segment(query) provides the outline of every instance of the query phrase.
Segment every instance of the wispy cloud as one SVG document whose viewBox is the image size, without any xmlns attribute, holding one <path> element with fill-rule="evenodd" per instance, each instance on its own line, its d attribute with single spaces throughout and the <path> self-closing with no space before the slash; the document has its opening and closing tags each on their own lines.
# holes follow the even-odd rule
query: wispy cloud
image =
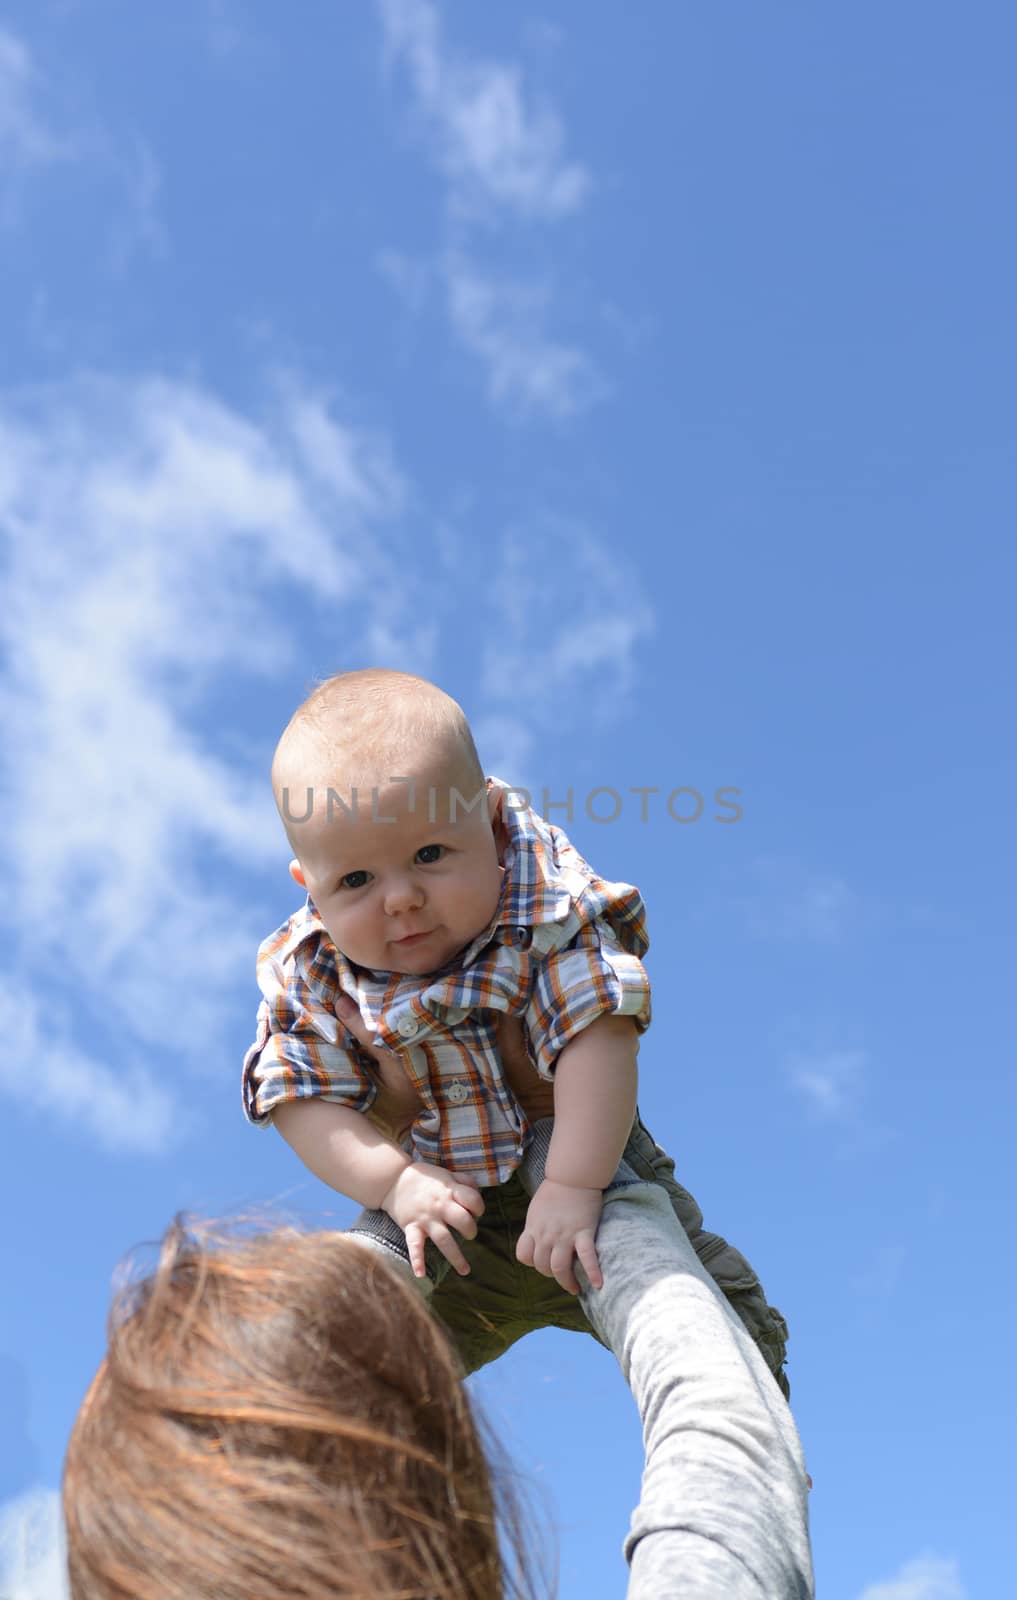
<svg viewBox="0 0 1017 1600">
<path fill-rule="evenodd" d="M 817 1052 L 793 1052 L 785 1062 L 788 1079 L 815 1115 L 826 1121 L 843 1121 L 856 1111 L 863 1089 L 868 1057 L 864 1051 L 846 1049 Z"/>
<path fill-rule="evenodd" d="M 80 185 L 83 171 L 99 192 L 112 190 L 112 205 L 108 197 L 95 207 L 105 239 L 96 252 L 112 273 L 119 274 L 139 249 L 158 255 L 166 249 L 167 235 L 158 207 L 162 175 L 149 145 L 130 128 L 105 129 L 89 115 L 81 116 L 58 95 L 58 88 L 37 64 L 25 42 L 0 27 L 0 219 L 10 225 L 18 216 L 18 193 L 31 172 L 58 164 L 71 167 Z"/>
<path fill-rule="evenodd" d="M 566 156 L 562 119 L 548 102 L 526 94 L 519 67 L 452 51 L 442 39 L 440 13 L 431 0 L 378 0 L 389 60 L 407 70 L 414 112 L 430 157 L 445 178 L 445 244 L 435 264 L 391 249 L 379 253 L 379 266 L 410 310 L 422 307 L 432 274 L 442 283 L 450 327 L 462 346 L 483 364 L 490 401 L 513 417 L 563 419 L 602 398 L 608 389 L 590 355 L 550 333 L 553 294 L 546 278 L 490 271 L 477 254 L 477 226 L 559 221 L 580 209 L 592 185 L 586 168 Z"/>
<path fill-rule="evenodd" d="M 7 1049 L 0 1065 L 0 1084 L 6 1084 L 8 1096 L 22 1108 L 69 1125 L 100 1149 L 133 1154 L 153 1154 L 176 1142 L 187 1130 L 187 1114 L 140 1060 L 116 1065 L 91 1057 L 77 1045 L 75 1021 L 64 998 L 48 998 L 45 1006 L 22 985 L 17 1012 L 10 1020 Z"/>
<path fill-rule="evenodd" d="M 857 1600 L 968 1600 L 968 1592 L 961 1580 L 958 1562 L 930 1554 L 904 1563 L 894 1577 L 866 1586 Z"/>
<path fill-rule="evenodd" d="M 474 720 L 472 728 L 480 757 L 486 771 L 517 785 L 526 786 L 530 779 L 530 762 L 535 743 L 533 725 L 509 714 L 494 712 Z"/>
<path fill-rule="evenodd" d="M 566 159 L 564 126 L 551 104 L 526 96 L 518 67 L 450 51 L 442 41 L 439 9 L 429 0 L 379 0 L 389 57 L 406 66 L 431 152 L 448 179 L 448 201 L 453 208 L 473 216 L 504 210 L 526 218 L 553 219 L 577 210 L 590 190 L 590 175 L 579 163 Z"/>
<path fill-rule="evenodd" d="M 894 1240 L 881 1242 L 872 1249 L 862 1267 L 853 1273 L 850 1284 L 854 1294 L 870 1301 L 885 1301 L 891 1297 L 899 1285 L 908 1260 L 908 1249 L 904 1243 Z"/>
<path fill-rule="evenodd" d="M 415 314 L 421 311 L 428 297 L 434 270 L 429 262 L 392 249 L 384 249 L 379 252 L 377 258 L 378 269 L 388 281 L 408 311 Z"/>
<path fill-rule="evenodd" d="M 577 722 L 607 721 L 619 712 L 634 682 L 637 648 L 654 629 L 654 611 L 633 573 L 594 532 L 582 524 L 545 513 L 505 531 L 489 594 L 497 616 L 484 661 L 483 686 L 492 714 L 517 724 L 519 703 L 525 704 L 531 730 L 565 726 L 571 711 Z M 568 573 L 569 605 L 562 608 L 560 587 L 551 575 Z M 502 739 L 509 748 L 520 739 L 503 728 Z"/>
<path fill-rule="evenodd" d="M 759 937 L 778 939 L 797 939 L 821 943 L 835 943 L 850 929 L 858 914 L 858 898 L 844 879 L 832 873 L 812 870 L 791 859 L 764 857 L 753 862 L 751 891 L 739 897 L 748 930 Z"/>
<path fill-rule="evenodd" d="M 487 369 L 489 394 L 493 401 L 522 416 L 539 414 L 562 419 L 593 404 L 606 393 L 606 386 L 593 362 L 581 349 L 555 341 L 545 332 L 550 291 L 532 281 L 486 277 L 462 256 L 448 256 L 443 264 L 450 323 L 464 345 L 481 359 Z"/>
<path fill-rule="evenodd" d="M 64 143 L 46 122 L 40 108 L 41 79 L 28 47 L 11 32 L 0 28 L 0 172 L 21 164 L 36 164 L 60 159 L 68 153 Z"/>
<path fill-rule="evenodd" d="M 59 1497 L 56 1491 L 35 1487 L 0 1507 L 0 1595 L 5 1600 L 70 1600 Z"/>
<path fill-rule="evenodd" d="M 139 252 L 161 257 L 167 250 L 168 235 L 160 210 L 162 179 L 161 170 L 148 144 L 140 138 L 124 140 L 123 147 L 111 159 L 120 176 L 124 202 L 112 218 L 108 256 L 111 268 L 116 273 L 122 273 Z"/>
<path fill-rule="evenodd" d="M 268 60 L 271 54 L 268 42 L 258 29 L 248 9 L 236 0 L 200 0 L 197 12 L 196 30 L 203 46 L 217 57 L 233 61 L 238 58 L 259 61 Z"/>
<path fill-rule="evenodd" d="M 257 933 L 250 904 L 241 911 L 207 863 L 256 869 L 278 852 L 278 831 L 262 771 L 268 748 L 239 756 L 233 726 L 218 712 L 208 732 L 208 700 L 229 706 L 241 683 L 249 691 L 289 660 L 294 638 L 278 620 L 280 596 L 315 609 L 359 598 L 351 635 L 360 639 L 377 616 L 395 631 L 401 619 L 387 558 L 369 535 L 401 505 L 404 485 L 384 444 L 342 426 L 314 393 L 289 383 L 269 429 L 194 386 L 159 381 L 117 382 L 94 380 L 0 400 L 0 529 L 7 545 L 5 599 L 0 625 L 7 666 L 0 692 L 6 739 L 4 865 L 9 886 L 2 913 L 26 1051 L 5 1056 L 4 1075 L 34 1064 L 31 1102 L 116 1147 L 152 1148 L 169 1125 L 166 1095 L 148 1071 L 125 1072 L 124 1059 L 171 1044 L 175 1062 L 197 1066 L 216 1050 L 229 986 L 248 979 Z M 102 1016 L 123 1035 L 111 1067 L 94 1051 L 81 1019 L 61 1018 L 61 996 L 72 991 L 101 997 Z"/>
</svg>

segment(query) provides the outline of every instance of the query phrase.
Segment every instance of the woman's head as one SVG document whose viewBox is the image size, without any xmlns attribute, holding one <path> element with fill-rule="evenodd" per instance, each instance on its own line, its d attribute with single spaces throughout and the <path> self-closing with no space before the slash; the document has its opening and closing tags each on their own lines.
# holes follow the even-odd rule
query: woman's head
<svg viewBox="0 0 1017 1600">
<path fill-rule="evenodd" d="M 489 1470 L 453 1352 L 416 1293 L 368 1249 L 337 1233 L 304 1234 L 288 1229 L 224 1242 L 189 1232 L 178 1222 L 167 1232 L 157 1269 L 114 1301 L 108 1352 L 85 1399 L 69 1444 L 63 1486 L 73 1600 L 379 1600 L 497 1600 L 510 1589 L 499 1552 L 498 1519 Z M 517 1569 L 527 1568 L 522 1542 L 509 1524 Z"/>
</svg>

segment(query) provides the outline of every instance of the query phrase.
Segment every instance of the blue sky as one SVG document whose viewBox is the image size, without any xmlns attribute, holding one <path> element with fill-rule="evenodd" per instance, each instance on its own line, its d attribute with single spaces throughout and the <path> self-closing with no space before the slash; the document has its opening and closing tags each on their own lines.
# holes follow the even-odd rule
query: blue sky
<svg viewBox="0 0 1017 1600">
<path fill-rule="evenodd" d="M 1014 1118 L 1012 883 L 1015 318 L 1013 15 L 1003 4 L 588 7 L 179 0 L 172 6 L 32 0 L 0 14 L 0 437 L 7 988 L 0 1430 L 0 1591 L 11 1600 L 58 1600 L 55 1497 L 69 1425 L 101 1350 L 110 1279 L 119 1258 L 184 1208 L 216 1213 L 265 1204 L 342 1226 L 354 1211 L 240 1117 L 239 1066 L 255 1007 L 254 946 L 295 904 L 266 778 L 274 738 L 314 678 L 345 666 L 388 663 L 433 676 L 467 707 L 488 769 L 575 805 L 570 834 L 603 874 L 639 883 L 649 906 L 655 1021 L 641 1052 L 641 1109 L 708 1217 L 747 1252 L 790 1321 L 793 1399 L 812 1475 L 815 1555 L 823 1600 L 995 1600 L 1012 1569 L 1012 1244 L 1005 1225 Z M 563 1600 L 608 1600 L 625 1590 L 620 1547 L 640 1478 L 639 1434 L 627 1390 L 606 1352 L 572 1335 L 535 1335 L 472 1384 L 555 1524 Z M 624 797 L 617 821 L 593 822 L 585 801 L 600 786 Z M 705 797 L 697 822 L 673 821 L 666 797 L 680 787 Z M 714 821 L 720 787 L 741 790 L 741 820 Z"/>
</svg>

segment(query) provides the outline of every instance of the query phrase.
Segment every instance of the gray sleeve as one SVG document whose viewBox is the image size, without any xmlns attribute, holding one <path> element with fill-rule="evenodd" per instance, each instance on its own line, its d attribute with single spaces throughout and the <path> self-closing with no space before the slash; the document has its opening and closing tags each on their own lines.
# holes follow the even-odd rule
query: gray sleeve
<svg viewBox="0 0 1017 1600">
<path fill-rule="evenodd" d="M 806 1477 L 799 1439 L 789 1408 L 751 1338 L 697 1259 L 662 1187 L 642 1180 L 624 1162 L 606 1196 L 596 1244 L 605 1284 L 601 1291 L 585 1287 L 581 1298 L 587 1317 L 617 1358 L 637 1404 L 643 1429 L 645 1460 L 641 1496 L 624 1546 L 631 1572 L 626 1600 L 813 1600 L 814 1586 L 809 1538 Z M 546 1139 L 536 1137 L 521 1175 L 528 1190 L 542 1177 Z"/>
</svg>

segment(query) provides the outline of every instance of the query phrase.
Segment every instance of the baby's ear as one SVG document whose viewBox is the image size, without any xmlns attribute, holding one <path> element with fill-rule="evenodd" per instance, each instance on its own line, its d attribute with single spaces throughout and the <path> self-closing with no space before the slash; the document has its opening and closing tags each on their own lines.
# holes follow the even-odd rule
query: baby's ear
<svg viewBox="0 0 1017 1600">
<path fill-rule="evenodd" d="M 289 863 L 289 871 L 291 876 L 299 886 L 306 890 L 307 886 L 303 872 L 298 860 L 294 859 Z"/>
</svg>

